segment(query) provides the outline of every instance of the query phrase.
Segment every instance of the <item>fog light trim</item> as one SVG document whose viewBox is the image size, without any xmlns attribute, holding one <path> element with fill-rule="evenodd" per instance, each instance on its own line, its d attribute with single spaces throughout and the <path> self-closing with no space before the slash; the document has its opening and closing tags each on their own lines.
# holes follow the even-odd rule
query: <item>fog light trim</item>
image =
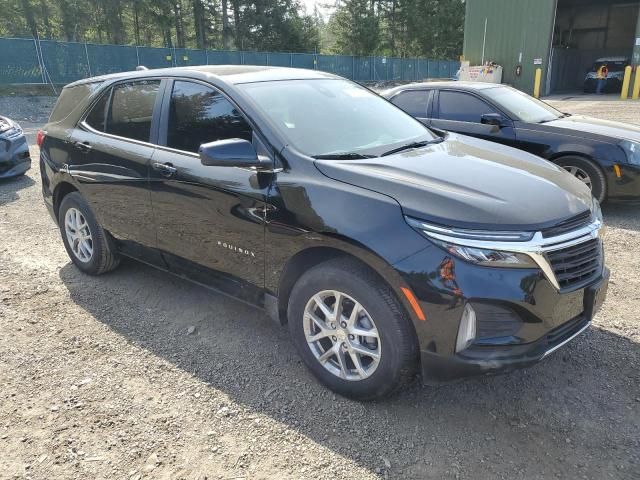
<svg viewBox="0 0 640 480">
<path fill-rule="evenodd" d="M 476 314 L 471 304 L 467 303 L 462 314 L 459 326 L 456 344 L 456 353 L 459 353 L 469 347 L 473 342 L 476 336 Z"/>
</svg>

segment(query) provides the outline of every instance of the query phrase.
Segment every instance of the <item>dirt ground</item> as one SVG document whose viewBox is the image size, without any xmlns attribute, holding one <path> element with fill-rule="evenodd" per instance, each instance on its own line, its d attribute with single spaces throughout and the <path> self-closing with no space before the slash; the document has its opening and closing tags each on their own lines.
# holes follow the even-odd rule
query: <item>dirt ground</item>
<svg viewBox="0 0 640 480">
<path fill-rule="evenodd" d="M 497 377 L 476 379 L 438 388 L 423 387 L 416 383 L 388 401 L 363 404 L 339 398 L 317 384 L 298 359 L 285 329 L 273 325 L 262 312 L 129 260 L 115 272 L 98 278 L 82 275 L 68 260 L 57 229 L 42 203 L 37 161 L 26 177 L 0 183 L 0 478 L 129 479 L 333 479 L 400 478 L 415 479 L 640 479 L 640 206 L 607 205 L 605 209 L 607 263 L 613 273 L 609 295 L 592 328 L 574 342 L 531 369 Z M 564 111 L 640 122 L 640 102 L 553 101 Z M 13 116 L 26 127 L 30 137 L 46 118 L 51 99 L 0 98 L 0 111 Z"/>
</svg>

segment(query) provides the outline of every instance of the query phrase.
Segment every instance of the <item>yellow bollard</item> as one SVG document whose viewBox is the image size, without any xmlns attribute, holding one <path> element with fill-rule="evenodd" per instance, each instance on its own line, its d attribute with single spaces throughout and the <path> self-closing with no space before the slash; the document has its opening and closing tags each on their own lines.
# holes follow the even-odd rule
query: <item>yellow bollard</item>
<svg viewBox="0 0 640 480">
<path fill-rule="evenodd" d="M 542 75 L 542 70 L 541 68 L 537 68 L 535 72 L 534 89 L 534 95 L 532 95 L 536 98 L 539 98 L 540 94 L 541 81 Z"/>
<path fill-rule="evenodd" d="M 632 98 L 633 100 L 637 100 L 640 96 L 640 66 L 636 66 L 636 72 L 635 79 L 633 87 Z"/>
<path fill-rule="evenodd" d="M 621 99 L 624 100 L 628 99 L 629 92 L 629 88 L 632 75 L 632 70 L 633 70 L 631 66 L 627 66 L 625 69 L 622 87 L 621 94 Z"/>
</svg>

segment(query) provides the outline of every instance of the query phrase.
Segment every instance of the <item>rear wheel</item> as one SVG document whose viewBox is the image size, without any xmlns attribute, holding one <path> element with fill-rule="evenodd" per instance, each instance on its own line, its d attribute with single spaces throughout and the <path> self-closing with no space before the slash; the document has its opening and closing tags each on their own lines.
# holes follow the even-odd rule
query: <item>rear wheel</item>
<svg viewBox="0 0 640 480">
<path fill-rule="evenodd" d="M 72 192 L 65 196 L 60 205 L 58 221 L 65 247 L 70 258 L 79 269 L 88 274 L 97 275 L 107 272 L 116 268 L 120 260 L 113 241 L 109 235 L 100 227 L 93 213 L 86 202 L 78 192 Z"/>
<path fill-rule="evenodd" d="M 604 202 L 606 198 L 606 179 L 603 172 L 596 164 L 589 160 L 580 157 L 568 156 L 556 160 L 556 163 L 590 188 L 594 197 L 601 202 Z"/>
<path fill-rule="evenodd" d="M 321 264 L 308 271 L 298 280 L 291 294 L 288 311 L 289 328 L 294 342 L 304 362 L 321 383 L 341 395 L 360 400 L 369 400 L 390 395 L 414 376 L 418 352 L 415 336 L 409 320 L 387 286 L 365 267 L 354 261 L 337 259 Z"/>
</svg>

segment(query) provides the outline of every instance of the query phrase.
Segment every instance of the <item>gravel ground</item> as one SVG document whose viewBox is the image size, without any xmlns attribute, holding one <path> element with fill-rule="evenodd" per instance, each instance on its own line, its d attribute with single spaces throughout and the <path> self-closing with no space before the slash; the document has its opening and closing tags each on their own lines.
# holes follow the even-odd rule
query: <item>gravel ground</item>
<svg viewBox="0 0 640 480">
<path fill-rule="evenodd" d="M 613 273 L 608 299 L 590 331 L 532 369 L 497 377 L 471 380 L 435 389 L 415 384 L 388 401 L 362 404 L 336 397 L 315 382 L 296 356 L 285 329 L 272 325 L 262 312 L 129 260 L 115 272 L 98 278 L 84 276 L 68 261 L 59 234 L 42 203 L 37 162 L 26 177 L 0 183 L 0 434 L 0 478 L 100 478 L 277 479 L 367 478 L 546 479 L 550 478 L 637 479 L 640 468 L 640 276 L 640 207 L 607 205 L 607 262 Z M 20 121 L 30 134 L 46 118 L 51 99 L 0 98 L 0 110 Z M 640 103 L 564 101 L 558 104 L 563 110 L 637 121 L 640 117 Z"/>
</svg>

